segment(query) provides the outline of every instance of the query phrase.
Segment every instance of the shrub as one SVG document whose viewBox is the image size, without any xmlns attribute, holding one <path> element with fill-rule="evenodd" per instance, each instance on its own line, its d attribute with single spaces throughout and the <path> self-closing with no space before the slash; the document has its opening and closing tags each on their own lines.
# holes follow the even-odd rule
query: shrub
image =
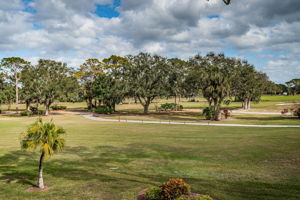
<svg viewBox="0 0 300 200">
<path fill-rule="evenodd" d="M 183 110 L 183 106 L 179 104 L 171 103 L 164 103 L 166 104 L 162 104 L 159 109 L 162 110 L 166 111 L 168 110 L 173 111 L 177 109 L 178 110 Z"/>
<path fill-rule="evenodd" d="M 30 112 L 31 110 L 33 114 L 37 114 L 38 112 L 38 108 L 33 106 L 30 106 Z"/>
<path fill-rule="evenodd" d="M 154 186 L 149 188 L 148 188 L 145 194 L 145 198 L 148 200 L 163 200 L 162 197 L 162 191 L 160 187 Z"/>
<path fill-rule="evenodd" d="M 210 120 L 212 116 L 212 112 L 211 112 L 210 108 L 207 107 L 203 110 L 202 115 L 205 116 L 206 119 L 209 120 Z"/>
<path fill-rule="evenodd" d="M 195 198 L 192 200 L 213 200 L 213 198 L 208 195 L 200 195 Z"/>
<path fill-rule="evenodd" d="M 31 116 L 33 114 L 32 111 L 24 110 L 26 111 L 23 111 L 19 114 L 22 116 Z"/>
<path fill-rule="evenodd" d="M 31 115 L 44 115 L 45 113 L 45 111 L 43 110 L 38 110 L 38 108 L 36 107 L 31 106 L 30 109 Z"/>
<path fill-rule="evenodd" d="M 166 182 L 161 186 L 162 190 L 162 195 L 164 200 L 173 200 L 177 198 L 178 198 L 183 195 L 187 195 L 190 194 L 190 186 L 187 184 L 181 179 L 177 179 L 179 178 L 175 179 L 171 179 L 167 182 Z"/>
<path fill-rule="evenodd" d="M 100 106 L 96 108 L 95 111 L 96 113 L 103 114 L 111 114 L 113 111 L 114 110 L 106 106 Z"/>
<path fill-rule="evenodd" d="M 293 115 L 298 117 L 300 120 L 300 108 L 297 108 L 293 110 Z"/>
<path fill-rule="evenodd" d="M 56 105 L 52 105 L 54 106 L 51 106 L 52 110 L 66 110 L 67 108 L 67 106 Z"/>
</svg>

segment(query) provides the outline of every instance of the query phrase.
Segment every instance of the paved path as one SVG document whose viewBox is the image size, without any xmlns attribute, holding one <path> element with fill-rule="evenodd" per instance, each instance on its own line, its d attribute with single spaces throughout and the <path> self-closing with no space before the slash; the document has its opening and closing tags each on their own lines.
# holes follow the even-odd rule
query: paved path
<svg viewBox="0 0 300 200">
<path fill-rule="evenodd" d="M 60 112 L 58 113 L 67 114 L 75 114 L 83 116 L 85 118 L 92 120 L 106 122 L 119 122 L 134 123 L 153 124 L 161 124 L 180 125 L 187 125 L 206 126 L 218 126 L 237 127 L 259 127 L 266 128 L 270 127 L 283 128 L 293 127 L 296 128 L 300 128 L 300 125 L 258 125 L 238 124 L 226 124 L 206 123 L 200 123 L 182 122 L 178 122 L 156 121 L 152 121 L 132 120 L 125 120 L 109 119 L 98 117 L 93 116 L 93 115 L 88 113 L 72 112 Z"/>
</svg>

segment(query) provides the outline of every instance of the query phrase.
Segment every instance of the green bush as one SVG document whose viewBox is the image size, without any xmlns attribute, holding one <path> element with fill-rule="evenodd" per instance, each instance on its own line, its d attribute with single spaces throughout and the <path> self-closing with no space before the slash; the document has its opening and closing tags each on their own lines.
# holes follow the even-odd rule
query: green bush
<svg viewBox="0 0 300 200">
<path fill-rule="evenodd" d="M 211 112 L 210 108 L 207 107 L 203 110 L 202 115 L 205 116 L 206 119 L 209 120 L 210 120 L 212 116 L 212 112 Z"/>
<path fill-rule="evenodd" d="M 148 188 L 145 194 L 145 198 L 148 200 L 163 200 L 162 195 L 162 191 L 160 187 L 154 186 L 149 188 Z"/>
<path fill-rule="evenodd" d="M 175 179 L 171 179 L 167 182 L 166 182 L 161 186 L 162 190 L 162 195 L 164 200 L 173 200 L 182 196 L 182 195 L 186 195 L 190 194 L 190 186 L 187 184 L 181 179 L 177 179 L 179 178 Z"/>
<path fill-rule="evenodd" d="M 200 195 L 195 198 L 191 200 L 213 200 L 213 198 L 208 195 Z"/>
<path fill-rule="evenodd" d="M 38 108 L 33 106 L 30 106 L 30 110 L 32 113 L 33 114 L 38 114 Z"/>
<path fill-rule="evenodd" d="M 54 110 L 66 110 L 67 108 L 67 106 L 55 105 L 51 106 L 51 109 Z"/>
<path fill-rule="evenodd" d="M 33 114 L 32 111 L 28 111 L 27 110 L 23 111 L 19 114 L 22 116 L 31 116 Z"/>
<path fill-rule="evenodd" d="M 172 103 L 164 103 L 166 104 L 162 104 L 159 109 L 162 110 L 166 111 L 170 110 L 168 111 L 173 111 L 177 109 L 178 110 L 183 110 L 183 106 L 178 104 Z"/>
<path fill-rule="evenodd" d="M 30 108 L 31 114 L 32 115 L 44 115 L 45 113 L 45 111 L 43 110 L 38 110 L 38 108 L 36 107 L 31 106 Z"/>
<path fill-rule="evenodd" d="M 300 120 L 300 108 L 295 108 L 297 109 L 292 110 L 294 116 L 297 116 Z"/>
<path fill-rule="evenodd" d="M 95 111 L 96 113 L 103 114 L 111 114 L 113 111 L 114 110 L 110 108 L 105 106 L 100 106 L 96 108 Z"/>
</svg>

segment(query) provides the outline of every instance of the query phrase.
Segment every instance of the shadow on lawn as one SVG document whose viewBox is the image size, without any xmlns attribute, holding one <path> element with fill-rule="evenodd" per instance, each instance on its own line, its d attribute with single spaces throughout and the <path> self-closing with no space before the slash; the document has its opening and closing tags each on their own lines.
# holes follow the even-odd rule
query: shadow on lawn
<svg viewBox="0 0 300 200">
<path fill-rule="evenodd" d="M 44 172 L 45 176 L 51 176 L 55 179 L 64 179 L 70 181 L 78 181 L 86 183 L 93 182 L 97 183 L 94 187 L 100 187 L 104 184 L 108 184 L 109 188 L 103 189 L 111 194 L 110 199 L 120 199 L 119 193 L 129 191 L 136 192 L 152 185 L 157 185 L 168 180 L 168 179 L 177 177 L 184 178 L 187 183 L 191 184 L 193 191 L 205 194 L 209 194 L 217 199 L 248 199 L 263 200 L 267 199 L 271 200 L 280 199 L 300 199 L 300 184 L 296 182 L 273 183 L 263 182 L 260 180 L 241 180 L 233 178 L 223 179 L 213 178 L 193 178 L 183 174 L 172 173 L 176 168 L 176 162 L 173 161 L 181 158 L 174 155 L 181 149 L 165 145 L 130 144 L 124 147 L 103 146 L 99 146 L 95 148 L 77 147 L 66 148 L 65 151 L 46 162 Z M 9 183 L 16 183 L 30 186 L 34 186 L 37 179 L 38 157 L 38 153 L 34 153 L 19 151 L 14 151 L 0 157 L 0 180 Z M 155 167 L 164 169 L 168 173 L 153 170 Z M 182 151 L 186 153 L 190 151 L 188 148 L 183 148 Z M 144 159 L 149 161 L 142 164 L 138 164 Z M 112 170 L 112 166 L 116 166 L 118 170 Z M 71 189 L 76 190 L 79 185 L 76 185 Z M 143 165 L 149 165 L 149 169 Z"/>
</svg>

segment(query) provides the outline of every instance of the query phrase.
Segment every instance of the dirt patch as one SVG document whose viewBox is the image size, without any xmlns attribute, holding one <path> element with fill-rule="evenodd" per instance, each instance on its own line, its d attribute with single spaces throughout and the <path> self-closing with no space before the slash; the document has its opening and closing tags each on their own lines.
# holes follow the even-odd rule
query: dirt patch
<svg viewBox="0 0 300 200">
<path fill-rule="evenodd" d="M 42 191 L 46 191 L 50 189 L 50 186 L 46 186 L 46 184 L 44 188 L 40 188 L 36 186 L 31 187 L 25 190 L 28 192 Z"/>
</svg>

